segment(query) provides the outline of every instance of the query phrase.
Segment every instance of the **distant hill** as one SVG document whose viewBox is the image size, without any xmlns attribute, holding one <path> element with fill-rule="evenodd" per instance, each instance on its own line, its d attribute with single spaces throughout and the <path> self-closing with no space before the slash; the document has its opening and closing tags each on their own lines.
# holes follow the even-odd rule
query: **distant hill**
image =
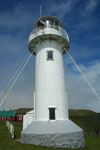
<svg viewBox="0 0 100 150">
<path fill-rule="evenodd" d="M 69 115 L 72 116 L 95 116 L 96 114 L 100 114 L 100 113 L 97 113 L 91 110 L 78 110 L 80 109 L 76 110 L 78 109 L 72 110 L 70 108 L 69 113 Z"/>
<path fill-rule="evenodd" d="M 17 114 L 23 114 L 23 115 L 27 112 L 32 110 L 34 108 L 20 108 L 15 110 Z"/>
<path fill-rule="evenodd" d="M 69 119 L 70 119 L 78 125 L 84 130 L 84 134 L 87 135 L 95 136 L 99 137 L 98 136 L 100 137 L 100 113 L 97 113 L 90 110 L 69 110 Z"/>
<path fill-rule="evenodd" d="M 85 110 L 73 109 L 69 109 L 69 116 L 94 116 L 100 114 L 100 113 L 97 113 L 93 111 L 89 110 Z M 20 109 L 16 109 L 16 113 L 19 114 L 25 114 L 27 112 L 32 110 L 34 108 L 18 108 Z"/>
</svg>

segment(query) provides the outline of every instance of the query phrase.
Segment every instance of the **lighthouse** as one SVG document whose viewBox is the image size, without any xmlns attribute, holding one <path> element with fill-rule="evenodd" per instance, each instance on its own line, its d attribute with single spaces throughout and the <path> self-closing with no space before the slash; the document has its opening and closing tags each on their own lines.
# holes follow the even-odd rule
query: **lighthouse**
<svg viewBox="0 0 100 150">
<path fill-rule="evenodd" d="M 53 147 L 62 147 L 74 148 L 83 147 L 84 145 L 84 139 L 83 130 L 69 119 L 68 110 L 68 104 L 67 91 L 65 87 L 65 82 L 64 67 L 63 56 L 67 51 L 69 47 L 69 38 L 67 32 L 62 28 L 62 24 L 60 20 L 58 18 L 51 16 L 45 16 L 40 18 L 36 21 L 34 25 L 34 29 L 31 33 L 29 37 L 29 49 L 32 54 L 36 57 L 35 68 L 35 79 L 34 102 L 34 111 L 28 112 L 24 117 L 23 127 L 23 131 L 21 133 L 21 143 L 30 144 Z"/>
</svg>

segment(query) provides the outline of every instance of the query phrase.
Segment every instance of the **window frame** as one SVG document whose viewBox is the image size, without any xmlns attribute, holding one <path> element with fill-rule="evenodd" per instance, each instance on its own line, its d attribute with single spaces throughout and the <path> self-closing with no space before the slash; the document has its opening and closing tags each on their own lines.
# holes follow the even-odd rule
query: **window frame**
<svg viewBox="0 0 100 150">
<path fill-rule="evenodd" d="M 48 50 L 47 52 L 47 60 L 54 60 L 53 53 L 55 52 L 52 50 Z M 49 52 L 52 52 L 52 57 L 50 57 L 52 58 L 48 57 L 49 56 Z"/>
<path fill-rule="evenodd" d="M 55 107 L 49 107 L 48 109 L 49 109 L 49 119 L 50 121 L 55 121 L 56 120 L 56 108 Z M 54 113 L 54 114 L 51 114 Z M 54 110 L 52 111 L 52 110 Z M 54 112 L 53 112 L 54 111 Z"/>
</svg>

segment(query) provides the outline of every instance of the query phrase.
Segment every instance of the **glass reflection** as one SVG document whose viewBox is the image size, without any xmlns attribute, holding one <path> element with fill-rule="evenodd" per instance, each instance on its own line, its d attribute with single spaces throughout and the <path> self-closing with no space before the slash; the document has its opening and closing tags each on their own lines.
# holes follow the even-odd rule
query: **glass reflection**
<svg viewBox="0 0 100 150">
<path fill-rule="evenodd" d="M 47 28 L 53 28 L 59 31 L 60 30 L 60 26 L 58 22 L 51 20 L 46 20 L 42 21 L 40 20 L 37 25 L 36 29 L 36 33 L 37 32 L 42 29 Z"/>
</svg>

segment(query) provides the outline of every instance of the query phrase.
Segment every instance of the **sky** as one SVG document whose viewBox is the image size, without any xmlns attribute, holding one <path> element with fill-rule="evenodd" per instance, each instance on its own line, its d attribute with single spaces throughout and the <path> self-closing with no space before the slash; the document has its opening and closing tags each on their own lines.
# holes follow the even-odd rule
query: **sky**
<svg viewBox="0 0 100 150">
<path fill-rule="evenodd" d="M 70 44 L 69 52 L 79 66 L 100 97 L 100 35 L 100 0 L 45 0 L 47 1 L 41 0 L 0 0 L 0 102 L 1 102 L 6 93 L 10 85 L 2 92 L 5 87 L 16 71 L 22 63 L 25 58 L 30 55 L 28 48 L 28 38 L 30 33 L 33 29 L 34 22 L 40 17 L 40 6 L 42 6 L 42 16 L 54 16 L 58 18 L 62 21 L 64 30 L 68 32 Z M 100 113 L 100 101 L 93 93 L 83 78 L 77 70 L 72 62 L 65 53 L 64 57 L 65 79 L 68 96 L 68 104 L 70 109 L 87 109 L 95 111 Z M 35 56 L 32 56 L 31 59 L 17 81 L 15 85 L 7 97 L 6 96 L 5 102 L 2 106 L 2 109 L 12 109 L 26 107 L 32 107 L 33 105 L 34 78 Z"/>
</svg>

